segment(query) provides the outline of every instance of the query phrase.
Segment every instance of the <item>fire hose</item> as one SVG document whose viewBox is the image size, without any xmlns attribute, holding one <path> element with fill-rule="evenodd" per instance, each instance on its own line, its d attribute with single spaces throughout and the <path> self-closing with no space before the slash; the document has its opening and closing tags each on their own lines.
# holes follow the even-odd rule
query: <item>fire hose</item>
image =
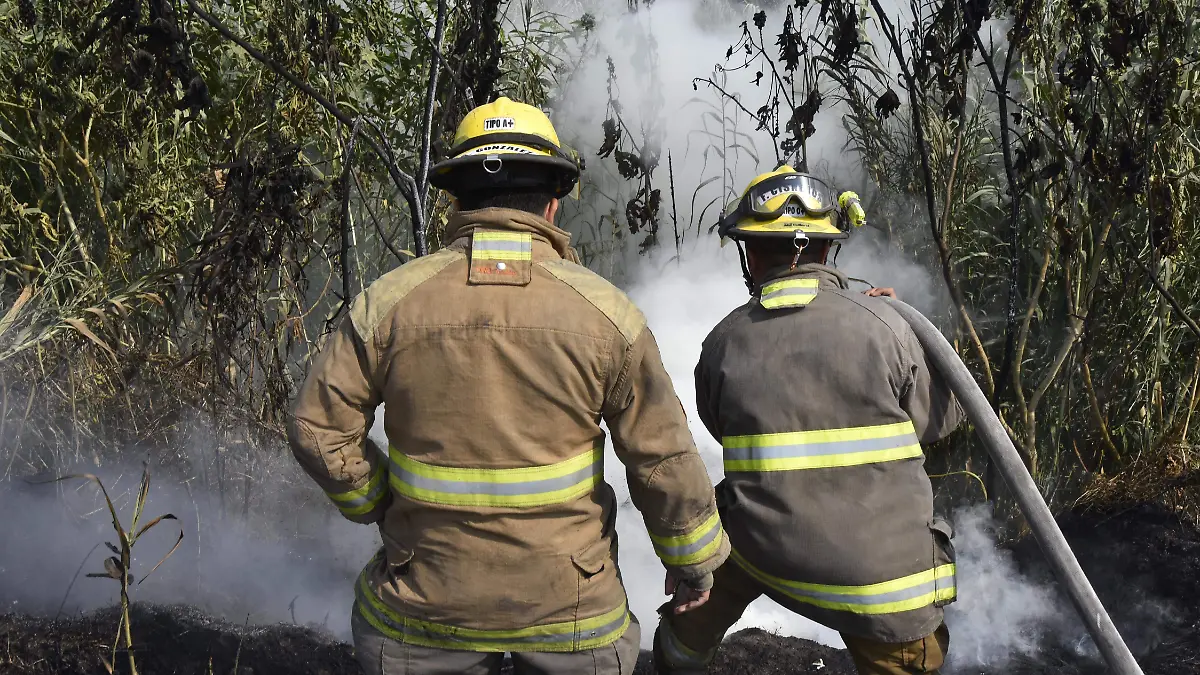
<svg viewBox="0 0 1200 675">
<path fill-rule="evenodd" d="M 1063 586 L 1110 669 L 1119 675 L 1143 675 L 1141 670 L 1084 573 L 1008 434 L 978 385 L 953 348 L 937 328 L 922 314 L 911 306 L 897 300 L 890 300 L 892 306 L 911 326 L 923 347 L 958 399 L 997 468 L 1012 492 L 1057 580 Z"/>
</svg>

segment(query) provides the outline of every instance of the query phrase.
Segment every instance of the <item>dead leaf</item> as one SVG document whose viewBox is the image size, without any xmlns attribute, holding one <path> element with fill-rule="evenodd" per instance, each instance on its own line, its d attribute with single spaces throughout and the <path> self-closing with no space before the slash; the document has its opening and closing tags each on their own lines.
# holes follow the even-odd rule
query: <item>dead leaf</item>
<svg viewBox="0 0 1200 675">
<path fill-rule="evenodd" d="M 68 318 L 63 320 L 82 335 L 90 340 L 102 348 L 108 353 L 115 358 L 116 355 L 112 348 L 91 331 L 83 321 L 77 318 Z"/>
<path fill-rule="evenodd" d="M 33 292 L 32 286 L 26 286 L 10 308 L 0 320 L 0 337 L 6 332 L 16 320 L 19 313 L 22 308 L 29 300 L 32 296 Z"/>
</svg>

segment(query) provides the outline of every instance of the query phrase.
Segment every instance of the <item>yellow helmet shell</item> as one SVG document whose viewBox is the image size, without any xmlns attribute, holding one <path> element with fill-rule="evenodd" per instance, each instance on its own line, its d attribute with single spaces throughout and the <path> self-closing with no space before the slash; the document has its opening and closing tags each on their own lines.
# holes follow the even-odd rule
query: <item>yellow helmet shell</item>
<svg viewBox="0 0 1200 675">
<path fill-rule="evenodd" d="M 728 234 L 736 238 L 751 236 L 784 236 L 793 237 L 798 230 L 813 239 L 841 239 L 849 235 L 837 227 L 837 212 L 831 209 L 827 214 L 820 216 L 785 214 L 771 220 L 759 220 L 749 216 L 739 219 Z M 792 166 L 784 165 L 773 171 L 758 175 L 749 183 L 734 207 L 759 184 L 776 176 L 798 173 Z M 824 202 L 834 200 L 830 195 L 813 191 L 799 194 L 806 207 L 817 210 L 837 205 Z M 781 207 L 794 192 L 782 192 L 772 195 L 763 195 L 755 206 L 767 211 Z"/>
<path fill-rule="evenodd" d="M 509 186 L 527 188 L 538 181 L 548 182 L 548 191 L 560 197 L 570 193 L 578 181 L 581 165 L 577 155 L 563 146 L 548 116 L 541 110 L 533 106 L 502 97 L 490 103 L 476 107 L 467 114 L 457 128 L 449 158 L 431 167 L 430 184 L 456 194 L 474 189 L 503 189 Z"/>
<path fill-rule="evenodd" d="M 530 105 L 510 100 L 506 97 L 500 97 L 495 101 L 475 108 L 467 114 L 457 128 L 453 143 L 456 148 L 476 139 L 484 139 L 488 136 L 523 134 L 535 136 L 551 144 L 556 148 L 561 148 L 560 140 L 549 118 L 542 110 Z M 521 151 L 550 157 L 551 152 L 537 147 L 524 146 L 518 143 L 507 143 L 518 147 Z M 462 154 L 485 154 L 491 144 L 484 144 Z"/>
</svg>

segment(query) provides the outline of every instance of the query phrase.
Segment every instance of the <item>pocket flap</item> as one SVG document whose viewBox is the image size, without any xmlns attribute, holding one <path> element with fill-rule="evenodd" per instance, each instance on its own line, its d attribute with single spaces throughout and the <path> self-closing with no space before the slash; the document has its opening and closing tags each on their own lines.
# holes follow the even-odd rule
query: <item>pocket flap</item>
<svg viewBox="0 0 1200 675">
<path fill-rule="evenodd" d="M 381 523 L 380 532 L 384 545 L 387 566 L 392 573 L 397 574 L 404 574 L 407 570 L 406 566 L 410 563 L 414 556 L 414 552 L 409 548 L 401 544 L 383 528 Z"/>
<path fill-rule="evenodd" d="M 951 540 L 954 535 L 953 527 L 949 521 L 939 517 L 935 517 L 930 523 L 930 529 L 943 535 L 947 541 Z"/>
<path fill-rule="evenodd" d="M 572 562 L 579 570 L 589 577 L 599 573 L 603 571 L 610 558 L 609 542 L 605 540 L 600 540 L 571 555 Z"/>
</svg>

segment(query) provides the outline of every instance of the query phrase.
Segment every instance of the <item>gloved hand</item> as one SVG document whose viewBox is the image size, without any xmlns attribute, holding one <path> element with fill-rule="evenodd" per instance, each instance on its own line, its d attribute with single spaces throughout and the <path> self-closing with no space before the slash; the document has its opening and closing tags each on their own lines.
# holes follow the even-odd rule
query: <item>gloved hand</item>
<svg viewBox="0 0 1200 675">
<path fill-rule="evenodd" d="M 853 192 L 848 191 L 842 193 L 838 198 L 838 203 L 846 217 L 848 222 L 852 229 L 866 225 L 867 221 L 865 210 L 861 204 L 861 200 L 857 194 Z"/>
<path fill-rule="evenodd" d="M 672 602 L 674 614 L 681 614 L 700 607 L 708 601 L 714 581 L 711 571 L 698 578 L 677 580 L 669 570 L 666 575 L 664 593 L 674 595 Z"/>
</svg>

